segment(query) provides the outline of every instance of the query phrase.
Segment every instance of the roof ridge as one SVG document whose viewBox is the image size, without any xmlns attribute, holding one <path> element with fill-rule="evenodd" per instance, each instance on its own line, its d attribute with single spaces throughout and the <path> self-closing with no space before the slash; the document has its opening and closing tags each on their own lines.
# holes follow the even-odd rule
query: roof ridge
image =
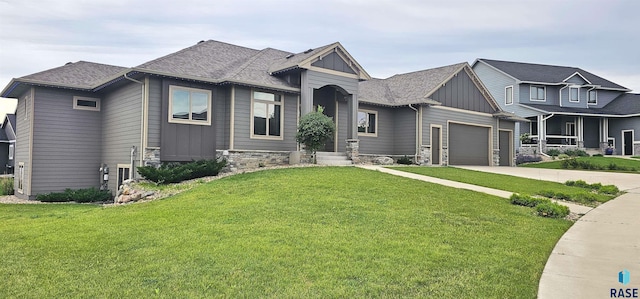
<svg viewBox="0 0 640 299">
<path fill-rule="evenodd" d="M 233 70 L 224 76 L 225 78 L 230 79 L 236 76 L 246 69 L 261 56 L 265 55 L 266 52 L 272 48 L 266 47 L 268 48 L 262 49 L 264 50 L 259 50 L 259 52 L 254 55 L 239 67 L 234 70 Z"/>
<path fill-rule="evenodd" d="M 499 60 L 495 59 L 479 58 L 479 60 L 488 61 L 492 61 L 510 63 L 516 63 L 520 64 L 533 65 L 549 67 L 560 67 L 567 68 L 585 71 L 577 67 L 561 65 L 556 65 L 540 63 L 536 63 L 526 62 L 515 61 Z"/>
<path fill-rule="evenodd" d="M 191 50 L 213 42 L 235 47 L 249 49 L 247 50 L 259 51 L 261 50 L 259 50 L 243 46 L 231 44 L 229 43 L 210 39 L 208 40 L 199 42 L 194 45 L 185 48 L 160 57 L 143 63 L 135 67 L 142 67 L 143 65 L 147 65 L 156 62 L 172 57 L 176 56 L 189 50 Z"/>
</svg>

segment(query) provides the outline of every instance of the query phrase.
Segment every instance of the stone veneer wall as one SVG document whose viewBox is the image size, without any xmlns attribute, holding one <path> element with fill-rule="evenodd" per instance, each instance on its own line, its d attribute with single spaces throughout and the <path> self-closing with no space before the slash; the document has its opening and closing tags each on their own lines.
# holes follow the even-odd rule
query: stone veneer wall
<svg viewBox="0 0 640 299">
<path fill-rule="evenodd" d="M 395 161 L 399 158 L 405 157 L 406 156 L 411 159 L 414 163 L 415 165 L 415 155 L 391 155 L 369 154 L 364 154 L 360 153 L 359 156 L 359 160 L 358 164 L 377 164 L 376 159 L 382 157 L 387 157 L 391 158 Z M 418 161 L 419 163 L 421 158 L 419 155 L 418 157 Z"/>
</svg>

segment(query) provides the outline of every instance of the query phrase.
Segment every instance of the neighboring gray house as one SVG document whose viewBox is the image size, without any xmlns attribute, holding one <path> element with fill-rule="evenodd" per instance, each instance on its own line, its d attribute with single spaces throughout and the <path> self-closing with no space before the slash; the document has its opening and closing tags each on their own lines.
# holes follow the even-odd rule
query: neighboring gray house
<svg viewBox="0 0 640 299">
<path fill-rule="evenodd" d="M 381 84 L 362 84 L 371 78 L 339 42 L 295 54 L 270 48 L 259 50 L 209 40 L 132 68 L 127 68 L 81 61 L 12 80 L 0 95 L 19 99 L 16 114 L 17 127 L 15 189 L 18 197 L 31 198 L 38 194 L 73 188 L 100 187 L 115 191 L 122 181 L 136 175 L 135 166 L 213 158 L 224 155 L 235 168 L 289 163 L 290 154 L 301 150 L 295 139 L 299 118 L 321 104 L 337 126 L 336 137 L 324 150 L 341 153 L 356 162 L 370 155 L 411 155 L 426 164 L 468 163 L 456 151 L 459 143 L 476 141 L 465 130 L 477 130 L 483 145 L 477 154 L 482 157 L 468 162 L 496 166 L 501 153 L 508 153 L 500 163 L 511 165 L 513 151 L 499 145 L 502 129 L 511 130 L 514 125 L 495 103 L 467 64 L 462 64 L 424 72 L 424 76 L 405 74 L 382 80 L 371 80 Z M 405 92 L 395 78 L 412 78 Z M 368 92 L 368 88 L 388 89 L 389 93 Z"/>
<path fill-rule="evenodd" d="M 3 174 L 13 174 L 14 163 L 15 145 L 16 135 L 15 131 L 16 121 L 15 114 L 7 114 L 2 124 L 2 127 L 0 131 L 0 165 L 4 165 Z"/>
<path fill-rule="evenodd" d="M 615 155 L 640 155 L 640 95 L 629 93 L 629 89 L 579 68 L 482 59 L 477 59 L 473 65 L 473 69 L 503 110 L 514 113 L 531 121 L 530 123 L 521 123 L 516 128 L 516 135 L 527 133 L 531 136 L 531 142 L 520 145 L 520 139 L 516 140 L 521 153 L 545 152 L 550 148 L 578 148 L 596 152 L 605 153 L 607 148 L 612 148 Z"/>
</svg>

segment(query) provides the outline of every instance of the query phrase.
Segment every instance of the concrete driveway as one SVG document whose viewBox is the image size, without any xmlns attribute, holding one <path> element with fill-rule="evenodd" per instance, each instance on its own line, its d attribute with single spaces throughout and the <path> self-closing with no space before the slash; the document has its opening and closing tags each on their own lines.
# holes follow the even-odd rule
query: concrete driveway
<svg viewBox="0 0 640 299">
<path fill-rule="evenodd" d="M 640 241 L 640 175 L 604 172 L 595 172 L 571 170 L 558 170 L 512 167 L 481 167 L 471 166 L 462 168 L 558 182 L 582 179 L 589 183 L 614 184 L 627 193 L 592 210 L 578 220 L 560 239 L 553 250 L 545 266 L 539 283 L 538 298 L 612 298 L 612 292 L 616 292 L 616 297 L 620 297 L 620 288 L 625 295 L 628 288 L 632 292 L 636 288 L 636 294 L 640 293 Z M 624 284 L 619 282 L 619 273 L 626 269 L 630 275 L 630 283 Z"/>
</svg>

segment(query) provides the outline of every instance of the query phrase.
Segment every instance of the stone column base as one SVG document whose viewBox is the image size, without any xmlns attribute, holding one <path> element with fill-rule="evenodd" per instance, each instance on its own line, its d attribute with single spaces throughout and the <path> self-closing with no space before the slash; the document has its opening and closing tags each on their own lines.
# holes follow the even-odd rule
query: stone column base
<svg viewBox="0 0 640 299">
<path fill-rule="evenodd" d="M 500 164 L 500 149 L 493 149 L 493 166 L 499 166 Z"/>
<path fill-rule="evenodd" d="M 143 166 L 152 166 L 157 168 L 161 165 L 160 154 L 160 148 L 145 148 L 144 152 L 143 161 Z"/>
<path fill-rule="evenodd" d="M 430 159 L 431 153 L 431 146 L 429 145 L 421 145 L 420 148 L 420 158 L 418 162 L 417 160 L 417 164 L 422 165 L 430 165 L 431 163 Z"/>
<path fill-rule="evenodd" d="M 360 162 L 359 155 L 359 140 L 357 139 L 347 139 L 346 142 L 346 151 L 347 157 L 353 161 L 353 163 L 358 163 Z"/>
</svg>

